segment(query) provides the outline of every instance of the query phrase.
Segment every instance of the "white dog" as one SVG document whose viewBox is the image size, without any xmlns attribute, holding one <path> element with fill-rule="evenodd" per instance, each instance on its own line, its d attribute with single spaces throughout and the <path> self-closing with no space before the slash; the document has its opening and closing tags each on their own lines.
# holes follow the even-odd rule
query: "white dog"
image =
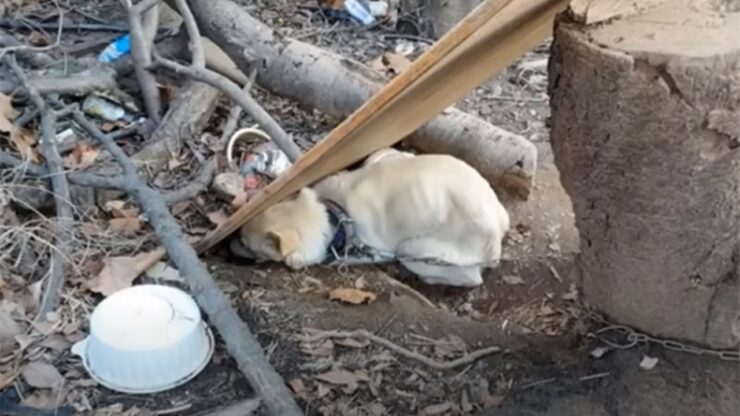
<svg viewBox="0 0 740 416">
<path fill-rule="evenodd" d="M 372 154 L 358 170 L 341 172 L 329 177 L 310 188 L 303 189 L 292 199 L 276 204 L 241 228 L 239 254 L 263 260 L 282 261 L 292 268 L 301 268 L 330 260 L 349 261 L 358 256 L 370 262 L 397 260 L 427 283 L 469 287 L 482 284 L 481 268 L 496 265 L 501 256 L 502 240 L 509 227 L 509 215 L 486 180 L 474 169 L 461 160 L 445 155 L 414 155 L 392 149 L 384 149 Z"/>
</svg>

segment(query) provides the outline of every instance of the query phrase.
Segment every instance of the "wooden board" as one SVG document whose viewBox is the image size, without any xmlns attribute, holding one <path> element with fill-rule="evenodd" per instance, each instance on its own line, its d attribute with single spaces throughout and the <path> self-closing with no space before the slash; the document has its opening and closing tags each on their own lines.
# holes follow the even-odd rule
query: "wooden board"
<svg viewBox="0 0 740 416">
<path fill-rule="evenodd" d="M 567 7 L 568 0 L 486 0 L 419 58 L 405 71 L 396 77 L 293 165 L 291 169 L 272 183 L 195 245 L 199 253 L 215 245 L 265 209 L 302 188 L 359 160 L 378 149 L 392 145 L 399 141 L 546 38 L 551 35 L 554 16 Z"/>
</svg>

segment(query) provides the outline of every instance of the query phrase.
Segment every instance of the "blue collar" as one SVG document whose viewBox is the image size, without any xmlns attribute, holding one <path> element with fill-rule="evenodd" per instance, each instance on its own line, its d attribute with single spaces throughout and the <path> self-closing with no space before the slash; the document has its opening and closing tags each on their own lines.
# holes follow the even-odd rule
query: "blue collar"
<svg viewBox="0 0 740 416">
<path fill-rule="evenodd" d="M 354 235 L 354 223 L 351 217 L 343 207 L 334 201 L 327 199 L 322 199 L 322 203 L 327 207 L 330 222 L 335 231 L 327 251 L 327 259 L 332 261 L 338 258 L 343 258 L 347 253 L 353 243 Z"/>
</svg>

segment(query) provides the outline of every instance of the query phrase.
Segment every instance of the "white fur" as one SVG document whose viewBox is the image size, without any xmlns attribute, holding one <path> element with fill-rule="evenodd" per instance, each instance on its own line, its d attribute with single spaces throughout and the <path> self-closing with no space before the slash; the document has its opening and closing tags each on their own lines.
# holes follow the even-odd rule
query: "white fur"
<svg viewBox="0 0 740 416">
<path fill-rule="evenodd" d="M 312 190 L 304 189 L 295 199 L 277 204 L 242 228 L 242 243 L 257 254 L 274 260 L 283 261 L 291 267 L 302 267 L 321 262 L 331 241 L 332 232 L 325 209 L 318 198 L 328 198 L 343 206 L 355 222 L 357 236 L 367 245 L 407 258 L 401 263 L 427 283 L 457 286 L 475 286 L 482 283 L 480 263 L 495 263 L 501 258 L 502 240 L 509 227 L 509 216 L 486 180 L 474 169 L 459 159 L 444 155 L 426 155 L 420 156 L 384 149 L 382 153 L 355 171 L 338 173 L 318 183 Z M 292 229 L 300 242 L 293 251 L 284 256 L 276 255 L 275 244 L 265 242 L 265 234 L 270 231 Z M 455 266 L 439 266 L 407 260 L 413 258 L 436 258 Z"/>
</svg>

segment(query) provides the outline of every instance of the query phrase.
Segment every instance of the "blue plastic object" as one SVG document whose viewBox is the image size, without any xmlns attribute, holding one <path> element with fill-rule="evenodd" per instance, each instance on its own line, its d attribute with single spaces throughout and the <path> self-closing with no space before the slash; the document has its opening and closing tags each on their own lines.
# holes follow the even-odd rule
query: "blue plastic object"
<svg viewBox="0 0 740 416">
<path fill-rule="evenodd" d="M 112 62 L 129 53 L 130 53 L 131 49 L 130 34 L 125 35 L 120 37 L 115 40 L 104 49 L 99 55 L 97 59 L 102 62 Z"/>
</svg>

